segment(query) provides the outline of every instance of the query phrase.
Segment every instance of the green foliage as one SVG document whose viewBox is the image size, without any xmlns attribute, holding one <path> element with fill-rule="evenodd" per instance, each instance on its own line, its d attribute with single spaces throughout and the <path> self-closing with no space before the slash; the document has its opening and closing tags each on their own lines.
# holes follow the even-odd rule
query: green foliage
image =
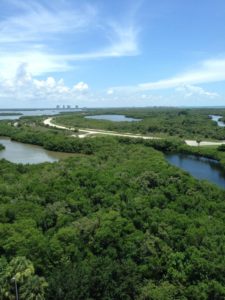
<svg viewBox="0 0 225 300">
<path fill-rule="evenodd" d="M 67 136 L 67 134 L 61 131 L 53 130 L 40 130 L 40 127 L 36 128 L 31 126 L 21 125 L 17 128 L 14 127 L 10 124 L 2 122 L 0 128 L 0 136 L 5 136 L 9 137 L 13 140 L 24 143 L 28 143 L 41 146 L 48 150 L 63 152 L 74 153 L 92 154 L 94 150 L 93 145 L 90 140 L 86 139 L 82 142 L 79 138 L 71 137 Z"/>
<path fill-rule="evenodd" d="M 188 138 L 201 140 L 210 139 L 225 140 L 225 129 L 219 126 L 208 116 L 213 114 L 225 116 L 225 109 L 196 109 L 162 108 L 130 108 L 128 109 L 124 108 L 122 109 L 99 109 L 89 110 L 84 113 L 75 113 L 58 116 L 55 119 L 57 123 L 70 127 L 83 128 L 90 128 L 112 130 L 122 132 L 128 132 L 148 135 L 152 136 L 173 137 L 177 137 L 183 139 Z M 115 122 L 104 120 L 87 119 L 85 116 L 94 115 L 98 115 L 100 114 L 120 114 L 143 120 L 139 122 Z"/>
<path fill-rule="evenodd" d="M 178 298 L 179 290 L 175 286 L 170 283 L 166 281 L 163 282 L 157 285 L 153 282 L 150 281 L 147 285 L 142 288 L 139 300 L 166 300 L 183 299 L 179 297 Z"/>
<path fill-rule="evenodd" d="M 220 151 L 221 151 L 225 152 L 225 144 L 223 144 L 219 146 L 218 149 Z"/>
<path fill-rule="evenodd" d="M 4 300 L 11 299 L 16 299 L 15 294 L 16 296 L 16 289 L 19 296 L 19 299 L 23 300 L 40 300 L 45 299 L 45 289 L 47 288 L 47 284 L 44 278 L 39 276 L 35 275 L 34 267 L 30 260 L 28 260 L 24 257 L 15 257 L 8 263 L 3 258 L 0 262 L 0 284 L 1 282 L 0 291 L 0 299 Z"/>
<path fill-rule="evenodd" d="M 102 137 L 73 141 L 65 133 L 40 127 L 30 127 L 24 122 L 19 129 L 4 123 L 0 128 L 0 134 L 8 135 L 21 141 L 32 141 L 50 148 L 67 149 L 71 147 L 72 151 L 92 154 L 72 157 L 52 164 L 30 165 L 13 164 L 4 160 L 0 160 L 0 299 L 15 299 L 15 285 L 11 278 L 16 277 L 21 299 L 48 299 L 53 300 L 72 299 L 128 299 L 178 300 L 225 299 L 225 276 L 224 272 L 225 256 L 224 191 L 209 183 L 196 180 L 184 172 L 168 164 L 160 151 L 177 151 L 193 153 L 223 160 L 224 153 L 213 148 L 187 147 L 179 139 L 149 140 Z M 180 116 L 188 116 L 185 110 L 180 112 Z"/>
</svg>

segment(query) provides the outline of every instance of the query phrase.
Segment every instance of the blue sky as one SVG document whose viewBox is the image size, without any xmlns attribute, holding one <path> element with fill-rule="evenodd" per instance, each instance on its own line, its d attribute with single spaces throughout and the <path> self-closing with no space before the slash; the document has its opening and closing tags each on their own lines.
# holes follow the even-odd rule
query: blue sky
<svg viewBox="0 0 225 300">
<path fill-rule="evenodd" d="M 124 0 L 105 1 L 101 0 L 82 1 L 72 0 L 57 0 L 53 1 L 43 0 L 1 0 L 0 5 L 0 107 L 53 107 L 58 104 L 64 104 L 94 107 L 131 106 L 190 106 L 225 105 L 225 25 L 225 4 L 224 0 Z"/>
</svg>

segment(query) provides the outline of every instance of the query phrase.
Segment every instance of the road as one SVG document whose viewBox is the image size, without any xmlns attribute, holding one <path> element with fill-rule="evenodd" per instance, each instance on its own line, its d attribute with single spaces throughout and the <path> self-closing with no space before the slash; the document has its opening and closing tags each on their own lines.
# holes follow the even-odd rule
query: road
<svg viewBox="0 0 225 300">
<path fill-rule="evenodd" d="M 94 129 L 86 128 L 79 128 L 79 132 L 82 132 L 82 134 L 72 135 L 74 136 L 78 136 L 79 138 L 83 138 L 90 135 L 94 135 L 98 134 L 102 135 L 115 136 L 128 137 L 133 138 L 152 139 L 160 139 L 159 137 L 145 136 L 136 134 L 124 133 L 118 133 L 118 132 Z M 44 125 L 47 125 L 55 128 L 73 131 L 75 128 L 54 124 L 52 121 L 53 118 L 50 117 L 43 121 Z"/>
<path fill-rule="evenodd" d="M 84 138 L 91 135 L 98 135 L 98 134 L 102 135 L 113 136 L 117 136 L 133 138 L 152 139 L 162 139 L 159 137 L 147 136 L 135 134 L 125 133 L 120 133 L 112 131 L 100 130 L 96 129 L 84 128 L 79 128 L 79 132 L 83 132 L 81 134 L 73 135 L 71 136 L 77 136 L 80 138 Z M 225 144 L 225 141 L 214 142 L 206 141 L 202 141 L 199 143 L 195 140 L 185 140 L 185 143 L 190 146 L 218 146 L 224 144 Z M 44 125 L 47 125 L 51 127 L 67 130 L 73 131 L 76 128 L 68 127 L 64 126 L 55 124 L 52 122 L 53 118 L 49 117 L 43 121 Z"/>
</svg>

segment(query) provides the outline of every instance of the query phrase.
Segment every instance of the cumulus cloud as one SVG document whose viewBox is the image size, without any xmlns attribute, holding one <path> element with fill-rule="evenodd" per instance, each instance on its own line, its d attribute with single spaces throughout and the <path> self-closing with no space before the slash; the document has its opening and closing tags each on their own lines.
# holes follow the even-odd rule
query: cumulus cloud
<svg viewBox="0 0 225 300">
<path fill-rule="evenodd" d="M 35 78 L 28 71 L 28 66 L 26 63 L 22 63 L 18 68 L 16 74 L 13 78 L 9 79 L 0 79 L 0 104 L 2 107 L 8 104 L 15 107 L 16 103 L 21 102 L 20 104 L 24 103 L 25 105 L 32 106 L 42 105 L 46 106 L 46 103 L 51 106 L 53 106 L 57 103 L 65 103 L 78 104 L 74 102 L 78 99 L 82 102 L 83 92 L 88 90 L 88 86 L 85 82 L 80 82 L 76 84 L 71 88 L 65 85 L 63 79 L 57 80 L 53 77 L 48 77 L 42 80 Z"/>
<path fill-rule="evenodd" d="M 26 82 L 30 81 L 32 76 L 31 75 L 27 70 L 27 65 L 28 67 L 27 63 L 21 63 L 17 69 L 15 79 L 17 83 L 21 83 L 22 84 Z"/>
<path fill-rule="evenodd" d="M 76 85 L 74 85 L 73 89 L 76 91 L 82 92 L 86 92 L 89 88 L 88 84 L 83 82 L 81 82 L 77 83 Z"/>
<path fill-rule="evenodd" d="M 215 98 L 218 106 L 223 104 L 223 100 L 221 96 L 216 93 L 208 91 L 199 86 L 188 84 L 182 84 L 173 89 L 168 89 L 169 93 L 163 94 L 159 91 L 154 93 L 150 90 L 137 89 L 133 87 L 123 89 L 109 88 L 103 91 L 96 92 L 90 89 L 88 84 L 82 81 L 79 82 L 70 87 L 65 84 L 63 79 L 57 80 L 51 75 L 44 79 L 39 79 L 33 76 L 29 70 L 29 65 L 26 63 L 21 63 L 17 70 L 12 78 L 0 79 L 0 103 L 1 107 L 15 107 L 22 106 L 26 107 L 49 106 L 53 107 L 57 104 L 65 104 L 95 107 L 119 106 L 173 106 L 186 105 L 199 106 L 213 103 Z"/>
<path fill-rule="evenodd" d="M 97 92 L 90 89 L 87 83 L 81 81 L 70 87 L 66 86 L 63 79 L 57 80 L 51 76 L 41 80 L 34 77 L 32 75 L 29 71 L 29 65 L 26 63 L 22 63 L 18 68 L 14 77 L 10 79 L 0 79 L 0 103 L 1 107 L 16 107 L 20 106 L 29 107 L 35 107 L 40 106 L 44 107 L 48 106 L 53 107 L 58 104 L 65 104 L 95 107 L 112 106 L 128 106 L 134 103 L 137 105 L 155 105 L 155 103 L 159 103 L 160 96 L 153 96 L 147 93 L 146 93 L 145 97 L 141 97 L 141 94 L 137 93 L 121 93 L 112 89 Z"/>
</svg>

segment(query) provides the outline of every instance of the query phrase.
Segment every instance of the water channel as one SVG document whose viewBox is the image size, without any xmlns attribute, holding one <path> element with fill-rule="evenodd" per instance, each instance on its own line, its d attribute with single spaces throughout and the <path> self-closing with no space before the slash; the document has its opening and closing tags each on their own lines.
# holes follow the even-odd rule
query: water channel
<svg viewBox="0 0 225 300">
<path fill-rule="evenodd" d="M 194 177 L 201 180 L 207 180 L 223 188 L 225 188 L 225 172 L 221 165 L 217 161 L 210 159 L 202 157 L 198 157 L 193 155 L 179 154 L 167 154 L 166 157 L 167 161 L 173 165 L 174 165 L 186 171 Z"/>
<path fill-rule="evenodd" d="M 222 121 L 221 120 L 222 116 L 218 115 L 209 115 L 209 116 L 212 120 L 212 121 L 216 122 L 219 127 L 225 127 L 225 123 Z"/>
</svg>

